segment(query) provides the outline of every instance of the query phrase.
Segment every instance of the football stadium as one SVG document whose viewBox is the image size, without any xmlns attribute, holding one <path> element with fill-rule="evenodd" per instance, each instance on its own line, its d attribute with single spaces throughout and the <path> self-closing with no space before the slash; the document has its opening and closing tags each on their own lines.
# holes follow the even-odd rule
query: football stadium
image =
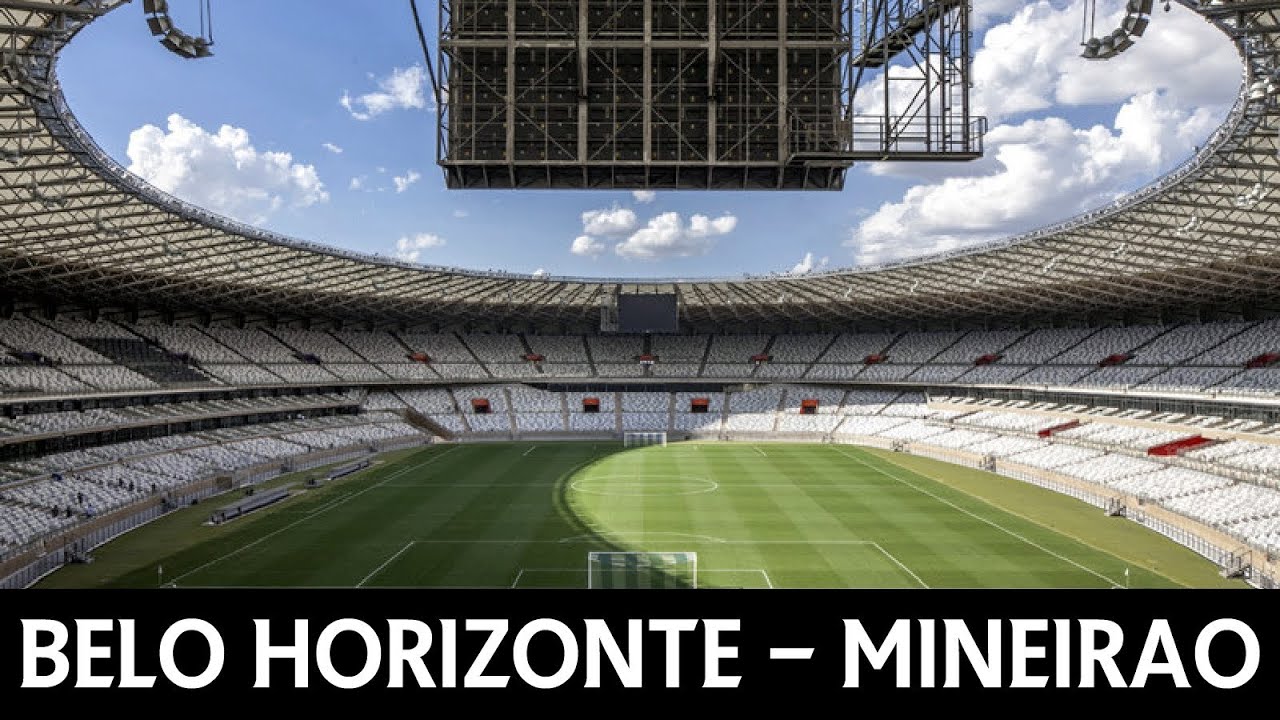
<svg viewBox="0 0 1280 720">
<path fill-rule="evenodd" d="M 1280 3 L 1271 0 L 1131 1 L 1118 31 L 1101 26 L 1082 51 L 1094 60 L 1143 51 L 1146 23 L 1187 16 L 1210 25 L 1239 58 L 1239 73 L 1207 80 L 1238 91 L 1223 121 L 1187 160 L 1143 187 L 1050 227 L 924 256 L 808 272 L 709 277 L 577 277 L 429 265 L 288 237 L 167 194 L 110 156 L 79 121 L 59 82 L 59 59 L 115 14 L 130 13 L 149 51 L 204 61 L 216 48 L 158 0 L 0 0 L 0 588 L 1263 588 L 1280 583 L 1280 204 Z M 986 122 L 969 106 L 970 3 L 951 0 L 632 2 L 625 0 L 447 2 L 415 14 L 438 105 L 431 111 L 442 193 L 787 191 L 808 196 L 841 191 L 855 163 L 924 161 L 958 173 L 982 155 Z M 925 90 L 871 121 L 852 115 L 854 92 L 914 56 Z"/>
</svg>

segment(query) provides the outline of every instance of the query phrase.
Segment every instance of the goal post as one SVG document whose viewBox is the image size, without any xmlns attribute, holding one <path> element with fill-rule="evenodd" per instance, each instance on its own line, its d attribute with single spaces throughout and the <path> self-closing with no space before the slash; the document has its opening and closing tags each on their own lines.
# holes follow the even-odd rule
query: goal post
<svg viewBox="0 0 1280 720">
<path fill-rule="evenodd" d="M 587 560 L 588 589 L 697 589 L 697 552 L 589 552 Z"/>
<path fill-rule="evenodd" d="M 667 432 L 624 432 L 624 447 L 641 447 L 657 445 L 665 447 L 667 444 Z"/>
</svg>

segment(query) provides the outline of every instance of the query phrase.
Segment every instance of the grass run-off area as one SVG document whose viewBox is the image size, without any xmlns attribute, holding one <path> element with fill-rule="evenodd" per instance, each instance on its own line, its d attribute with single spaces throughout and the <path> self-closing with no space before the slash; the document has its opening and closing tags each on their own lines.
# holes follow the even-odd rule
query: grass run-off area
<svg viewBox="0 0 1280 720">
<path fill-rule="evenodd" d="M 298 490 L 288 500 L 217 527 L 205 524 L 212 510 L 236 499 L 231 494 L 170 514 L 95 551 L 95 562 L 61 569 L 40 583 L 40 587 L 451 587 L 587 587 L 589 552 L 663 552 L 665 560 L 695 552 L 697 587 L 784 588 L 969 588 L 1246 587 L 1218 575 L 1215 565 L 1154 532 L 1074 499 L 997 475 L 898 453 L 837 445 L 802 444 L 682 443 L 628 450 L 618 444 L 579 442 L 442 445 L 384 456 L 370 469 L 316 489 L 303 490 L 305 475 L 282 478 L 266 486 L 292 485 Z M 691 566 L 648 573 L 618 570 L 597 572 L 595 584 L 678 586 L 696 581 Z"/>
</svg>

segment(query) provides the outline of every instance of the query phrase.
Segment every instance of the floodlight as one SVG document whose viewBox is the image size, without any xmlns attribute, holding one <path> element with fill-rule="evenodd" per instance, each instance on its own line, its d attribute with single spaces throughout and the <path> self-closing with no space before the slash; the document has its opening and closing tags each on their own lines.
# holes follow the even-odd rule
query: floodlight
<svg viewBox="0 0 1280 720">
<path fill-rule="evenodd" d="M 157 36 L 165 36 L 174 28 L 171 19 L 166 15 L 161 15 L 147 18 L 147 24 L 152 35 Z"/>
<path fill-rule="evenodd" d="M 1101 59 L 1108 59 L 1115 56 L 1117 53 L 1115 46 L 1115 39 L 1113 35 L 1108 35 L 1100 39 L 1100 44 L 1098 57 Z"/>
<path fill-rule="evenodd" d="M 1127 12 L 1131 14 L 1147 15 L 1151 14 L 1153 10 L 1154 0 L 1129 0 L 1127 7 Z"/>
<path fill-rule="evenodd" d="M 144 13 L 149 14 L 168 14 L 168 7 L 167 0 L 144 0 L 143 7 Z"/>
<path fill-rule="evenodd" d="M 1149 24 L 1149 19 L 1145 17 L 1127 16 L 1122 24 L 1122 29 L 1131 36 L 1141 36 L 1145 31 Z"/>
<path fill-rule="evenodd" d="M 1122 29 L 1118 29 L 1112 32 L 1113 45 L 1117 54 L 1126 50 L 1134 45 L 1132 38 Z"/>
</svg>

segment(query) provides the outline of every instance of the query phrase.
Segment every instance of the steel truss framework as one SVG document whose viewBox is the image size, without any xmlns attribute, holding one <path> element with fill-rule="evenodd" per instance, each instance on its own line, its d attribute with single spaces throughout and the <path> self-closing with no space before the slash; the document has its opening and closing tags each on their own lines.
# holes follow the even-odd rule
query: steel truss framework
<svg viewBox="0 0 1280 720">
<path fill-rule="evenodd" d="M 841 189 L 849 158 L 795 155 L 800 147 L 827 154 L 847 149 L 851 109 L 847 78 L 852 0 L 441 0 L 439 62 L 448 98 L 439 105 L 438 157 L 449 188 L 622 188 Z"/>
<path fill-rule="evenodd" d="M 1228 303 L 1268 303 L 1280 299 L 1280 204 L 1275 192 L 1278 164 L 1276 95 L 1248 92 L 1256 81 L 1270 79 L 1277 72 L 1278 1 L 1186 4 L 1213 22 L 1235 42 L 1245 63 L 1241 95 L 1222 128 L 1186 165 L 1122 201 L 1050 228 L 987 246 L 918 261 L 805 275 L 722 279 L 624 280 L 525 276 L 417 266 L 288 239 L 227 220 L 174 199 L 134 177 L 103 153 L 77 123 L 57 86 L 52 65 L 59 49 L 91 20 L 122 5 L 124 0 L 0 0 L 0 289 L 10 303 L 25 297 L 90 307 L 222 312 L 294 321 L 416 326 L 477 323 L 526 327 L 535 324 L 590 328 L 598 323 L 601 306 L 617 292 L 677 292 L 683 320 L 694 328 L 785 326 L 867 327 L 886 325 L 1019 322 L 1059 315 L 1080 316 Z"/>
<path fill-rule="evenodd" d="M 438 65 L 445 90 L 438 106 L 437 156 L 449 188 L 842 189 L 846 170 L 857 160 L 969 160 L 980 156 L 983 123 L 969 118 L 969 2 L 960 0 L 440 0 Z M 883 84 L 884 114 L 855 115 L 854 93 L 874 75 Z M 891 108 L 888 97 L 906 99 Z M 907 62 L 888 68 L 901 55 Z"/>
</svg>

